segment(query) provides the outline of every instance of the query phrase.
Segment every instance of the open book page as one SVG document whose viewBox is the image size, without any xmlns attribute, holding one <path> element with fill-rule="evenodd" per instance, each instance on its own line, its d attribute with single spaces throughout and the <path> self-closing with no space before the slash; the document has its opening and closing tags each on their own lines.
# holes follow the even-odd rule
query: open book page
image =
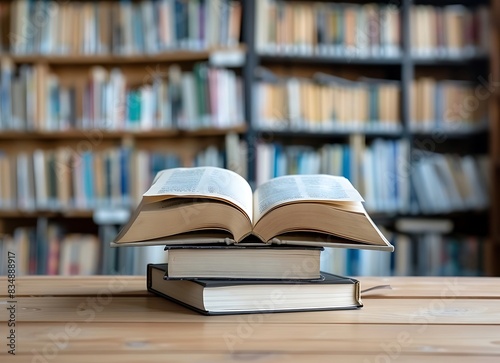
<svg viewBox="0 0 500 363">
<path fill-rule="evenodd" d="M 158 173 L 152 185 L 149 189 L 143 196 L 148 197 L 162 196 L 167 197 L 177 197 L 212 198 L 222 200 L 231 203 L 248 215 L 251 222 L 252 220 L 252 191 L 250 186 L 246 180 L 238 174 L 230 170 L 213 167 L 193 167 L 191 168 L 179 168 L 167 169 Z"/>
<path fill-rule="evenodd" d="M 291 175 L 274 178 L 258 187 L 254 193 L 254 216 L 253 214 L 254 225 L 266 213 L 279 205 L 301 201 L 312 201 L 325 202 L 335 204 L 335 202 L 348 202 L 349 209 L 362 212 L 364 210 L 361 204 L 363 199 L 359 193 L 353 186 L 348 179 L 344 177 L 320 174 L 322 175 Z"/>
</svg>

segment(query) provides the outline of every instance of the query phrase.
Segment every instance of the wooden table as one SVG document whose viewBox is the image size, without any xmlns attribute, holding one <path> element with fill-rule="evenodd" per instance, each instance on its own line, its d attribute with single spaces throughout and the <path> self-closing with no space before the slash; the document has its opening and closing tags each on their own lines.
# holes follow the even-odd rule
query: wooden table
<svg viewBox="0 0 500 363">
<path fill-rule="evenodd" d="M 363 290 L 376 285 L 390 284 L 391 289 L 374 290 L 363 294 L 364 307 L 359 310 L 320 312 L 239 315 L 227 316 L 203 316 L 146 292 L 144 277 L 35 277 L 17 277 L 14 303 L 8 302 L 6 277 L 0 277 L 0 332 L 1 341 L 0 362 L 129 362 L 295 362 L 350 362 L 373 363 L 398 362 L 500 362 L 500 278 L 359 278 Z M 8 320 L 15 317 L 15 357 L 8 354 Z"/>
</svg>

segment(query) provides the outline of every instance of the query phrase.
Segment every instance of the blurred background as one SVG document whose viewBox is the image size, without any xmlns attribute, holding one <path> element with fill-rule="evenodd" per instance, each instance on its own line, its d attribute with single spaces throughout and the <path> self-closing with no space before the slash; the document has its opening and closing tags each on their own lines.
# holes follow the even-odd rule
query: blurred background
<svg viewBox="0 0 500 363">
<path fill-rule="evenodd" d="M 356 1 L 200 0 L 76 1 L 0 0 L 0 209 L 0 274 L 7 274 L 7 252 L 16 251 L 18 274 L 78 275 L 101 274 L 146 274 L 145 263 L 165 261 L 164 247 L 112 248 L 108 246 L 159 170 L 171 167 L 213 165 L 233 170 L 247 179 L 254 188 L 273 177 L 289 174 L 322 173 L 346 176 L 364 197 L 366 210 L 395 247 L 395 253 L 327 248 L 320 263 L 323 270 L 346 275 L 500 275 L 495 259 L 500 258 L 500 196 L 496 186 L 500 183 L 499 76 L 499 1 L 425 0 Z"/>
</svg>

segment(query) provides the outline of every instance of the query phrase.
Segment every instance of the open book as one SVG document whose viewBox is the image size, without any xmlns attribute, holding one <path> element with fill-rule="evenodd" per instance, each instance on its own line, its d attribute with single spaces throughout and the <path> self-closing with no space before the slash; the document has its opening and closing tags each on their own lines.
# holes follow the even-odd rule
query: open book
<svg viewBox="0 0 500 363">
<path fill-rule="evenodd" d="M 393 247 L 382 234 L 364 209 L 362 197 L 345 177 L 326 175 L 294 175 L 277 177 L 261 185 L 253 192 L 247 181 L 236 172 L 216 167 L 170 168 L 157 173 L 149 190 L 145 192 L 139 205 L 113 241 L 113 246 L 213 243 L 230 243 L 251 242 L 373 249 L 393 251 Z"/>
</svg>

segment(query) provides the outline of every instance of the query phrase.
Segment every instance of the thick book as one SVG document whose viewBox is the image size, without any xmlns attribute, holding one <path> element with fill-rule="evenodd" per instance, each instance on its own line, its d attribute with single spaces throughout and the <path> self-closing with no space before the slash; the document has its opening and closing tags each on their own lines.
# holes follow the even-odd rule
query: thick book
<svg viewBox="0 0 500 363">
<path fill-rule="evenodd" d="M 196 278 L 217 279 L 320 279 L 320 254 L 324 247 L 310 246 L 290 246 L 241 243 L 230 245 L 190 245 L 166 246 L 164 250 L 169 250 L 167 259 L 168 267 L 167 275 L 169 279 L 192 279 Z"/>
<path fill-rule="evenodd" d="M 268 244 L 314 245 L 326 247 L 347 247 L 393 251 L 393 247 L 373 222 L 362 204 L 364 200 L 347 178 L 322 174 L 281 176 L 265 182 L 253 191 L 245 179 L 233 171 L 216 167 L 168 168 L 158 172 L 151 186 L 144 194 L 137 208 L 112 242 L 112 246 L 150 244 L 239 243 L 250 237 Z"/>
<path fill-rule="evenodd" d="M 360 284 L 358 280 L 346 277 L 321 272 L 322 278 L 315 280 L 220 280 L 206 279 L 184 280 L 171 280 L 166 276 L 167 264 L 147 264 L 147 287 L 148 291 L 178 303 L 193 310 L 206 315 L 262 313 L 355 309 L 363 307 L 360 292 Z"/>
</svg>

